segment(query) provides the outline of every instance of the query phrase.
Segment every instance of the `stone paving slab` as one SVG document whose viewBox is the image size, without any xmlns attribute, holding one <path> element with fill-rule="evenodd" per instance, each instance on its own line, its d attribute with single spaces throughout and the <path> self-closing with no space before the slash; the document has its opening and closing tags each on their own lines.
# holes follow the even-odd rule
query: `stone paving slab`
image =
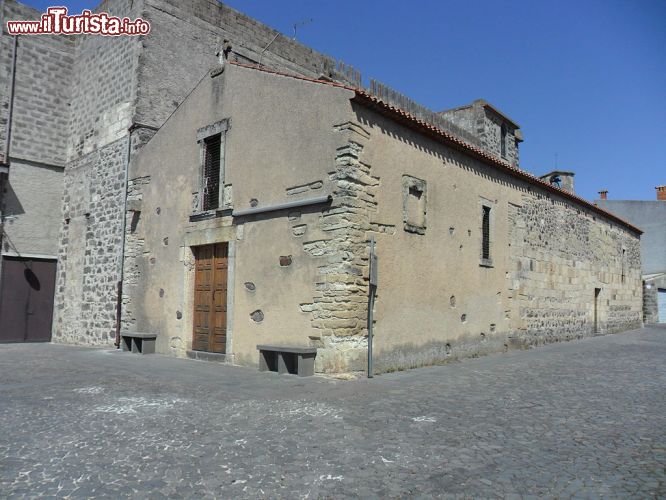
<svg viewBox="0 0 666 500">
<path fill-rule="evenodd" d="M 35 497 L 231 498 L 578 497 L 665 497 L 666 489 L 666 326 L 548 346 L 350 382 L 316 377 L 306 379 L 198 361 L 47 344 L 0 345 L 0 495 L 4 498 Z"/>
</svg>

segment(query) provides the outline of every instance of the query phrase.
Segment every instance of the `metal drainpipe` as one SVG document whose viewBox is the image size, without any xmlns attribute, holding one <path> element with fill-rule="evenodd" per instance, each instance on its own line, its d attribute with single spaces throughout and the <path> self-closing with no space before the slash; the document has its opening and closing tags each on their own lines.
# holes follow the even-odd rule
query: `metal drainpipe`
<svg viewBox="0 0 666 500">
<path fill-rule="evenodd" d="M 368 369 L 367 378 L 374 378 L 373 349 L 374 319 L 374 308 L 377 285 L 377 266 L 376 243 L 373 236 L 370 241 L 369 275 L 369 293 L 367 317 L 368 341 L 367 358 Z"/>
<path fill-rule="evenodd" d="M 322 196 L 289 202 L 287 202 L 261 207 L 254 207 L 246 209 L 232 211 L 232 217 L 240 217 L 282 210 L 304 206 L 328 203 L 332 202 L 332 195 L 324 195 Z"/>
<path fill-rule="evenodd" d="M 7 124 L 5 152 L 5 156 L 4 160 L 7 165 L 9 164 L 9 160 L 11 141 L 11 135 L 13 115 L 16 73 L 18 50 L 18 40 L 19 36 L 15 34 L 13 42 L 12 68 L 9 98 L 8 119 Z"/>
<path fill-rule="evenodd" d="M 127 209 L 128 187 L 128 180 L 129 166 L 131 154 L 132 142 L 132 131 L 136 128 L 134 122 L 128 129 L 128 143 L 126 159 L 124 170 L 124 191 L 122 208 L 120 261 L 119 262 L 119 279 L 117 283 L 116 323 L 116 327 L 115 344 L 116 348 L 120 348 L 120 337 L 122 313 L 122 300 L 124 269 L 125 240 Z"/>
<path fill-rule="evenodd" d="M 128 185 L 129 164 L 130 162 L 132 145 L 131 140 L 133 131 L 139 128 L 149 129 L 155 132 L 160 129 L 157 127 L 133 122 L 128 129 L 128 143 L 126 159 L 124 170 L 124 194 L 122 208 L 121 235 L 121 239 L 119 279 L 117 283 L 116 321 L 116 329 L 115 344 L 116 348 L 120 348 L 120 337 L 122 314 L 122 300 L 124 273 L 125 239 L 127 211 Z"/>
<path fill-rule="evenodd" d="M 5 149 L 4 163 L 8 168 L 10 162 L 9 158 L 10 152 L 11 133 L 13 118 L 16 72 L 18 52 L 18 35 L 15 35 L 13 42 L 12 67 L 9 93 L 9 102 Z M 0 174 L 0 271 L 3 268 L 3 262 L 2 249 L 4 242 L 5 216 L 4 211 L 4 194 L 5 183 L 7 183 L 9 174 Z M 0 1 L 0 33 L 4 28 L 4 1 Z M 0 284 L 1 279 L 2 273 L 0 272 Z"/>
</svg>

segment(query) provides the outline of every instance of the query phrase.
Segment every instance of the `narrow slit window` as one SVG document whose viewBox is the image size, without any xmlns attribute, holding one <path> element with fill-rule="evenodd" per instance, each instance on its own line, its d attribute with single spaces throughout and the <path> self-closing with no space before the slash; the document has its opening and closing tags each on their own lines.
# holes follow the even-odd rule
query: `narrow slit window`
<svg viewBox="0 0 666 500">
<path fill-rule="evenodd" d="M 218 134 L 204 139 L 204 154 L 203 177 L 203 210 L 211 210 L 219 207 L 220 184 L 221 141 L 221 134 Z"/>
<path fill-rule="evenodd" d="M 626 281 L 626 249 L 622 249 L 621 273 L 621 282 L 623 285 Z"/>
<path fill-rule="evenodd" d="M 490 214 L 491 208 L 487 206 L 483 206 L 482 209 L 482 260 L 490 260 Z"/>
<path fill-rule="evenodd" d="M 507 151 L 507 135 L 508 133 L 507 128 L 505 124 L 502 124 L 501 127 L 501 156 L 506 159 Z"/>
</svg>

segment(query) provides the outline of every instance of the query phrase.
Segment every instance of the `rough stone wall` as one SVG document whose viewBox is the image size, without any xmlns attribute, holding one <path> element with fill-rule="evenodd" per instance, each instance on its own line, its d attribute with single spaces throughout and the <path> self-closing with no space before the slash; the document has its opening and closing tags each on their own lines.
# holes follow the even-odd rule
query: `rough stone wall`
<svg viewBox="0 0 666 500">
<path fill-rule="evenodd" d="M 478 100 L 468 106 L 440 112 L 442 115 L 455 124 L 479 138 L 483 148 L 501 159 L 501 131 L 502 119 L 492 111 L 485 108 Z M 519 149 L 516 140 L 516 130 L 507 123 L 506 155 L 503 159 L 516 166 L 519 164 Z"/>
<path fill-rule="evenodd" d="M 443 111 L 440 114 L 444 116 L 451 122 L 468 131 L 476 136 L 479 136 L 484 133 L 483 115 L 480 111 L 479 108 L 473 105 L 469 105 L 469 106 Z"/>
<path fill-rule="evenodd" d="M 82 36 L 77 38 L 76 57 L 71 93 L 70 127 L 67 147 L 69 159 L 76 159 L 125 136 L 133 118 L 136 101 L 137 72 L 138 60 L 141 48 L 141 37 L 120 37 Z M 114 16 L 135 18 L 140 15 L 142 2 L 135 2 L 131 0 L 109 0 L 99 5 L 96 11 L 105 11 Z"/>
<path fill-rule="evenodd" d="M 642 322 L 640 300 L 640 240 L 625 230 L 571 205 L 537 193 L 522 195 L 522 204 L 509 204 L 510 249 L 509 292 L 516 318 L 515 335 L 522 342 L 533 344 L 576 338 L 597 333 L 611 333 L 640 327 Z M 594 331 L 594 306 L 595 288 L 600 289 L 598 300 L 598 329 Z"/>
<path fill-rule="evenodd" d="M 658 323 L 658 289 L 653 283 L 643 281 L 643 312 L 644 322 L 646 325 L 651 324 Z"/>
<path fill-rule="evenodd" d="M 201 21 L 208 32 L 212 30 L 216 44 L 213 49 L 219 50 L 224 36 L 228 35 L 233 47 L 233 52 L 247 62 L 260 62 L 264 65 L 277 70 L 311 76 L 318 76 L 323 72 L 340 79 L 345 79 L 345 75 L 335 72 L 333 59 L 312 49 L 241 13 L 219 2 L 200 0 L 184 3 L 177 0 L 149 0 L 149 4 L 170 13 L 175 5 L 185 18 L 194 27 L 202 31 Z"/>
<path fill-rule="evenodd" d="M 115 320 L 116 286 L 119 275 L 119 251 L 121 247 L 124 170 L 128 148 L 128 138 L 124 137 L 68 164 L 63 205 L 64 222 L 62 226 L 58 273 L 56 280 L 56 295 L 54 317 L 54 341 L 93 345 L 108 345 L 115 336 Z"/>
<path fill-rule="evenodd" d="M 43 40 L 36 40 L 37 37 L 19 37 L 18 49 L 11 144 L 11 156 L 51 165 L 64 166 L 65 160 L 65 149 L 63 145 L 66 141 L 69 95 L 69 77 L 73 60 L 71 39 L 53 36 Z"/>
<path fill-rule="evenodd" d="M 666 289 L 666 276 L 659 276 L 648 279 L 643 282 L 643 311 L 645 324 L 653 324 L 659 322 L 659 306 L 658 301 L 659 289 L 663 290 Z"/>
<path fill-rule="evenodd" d="M 515 130 L 507 124 L 506 149 L 506 155 L 502 158 L 501 151 L 501 133 L 502 119 L 490 110 L 481 108 L 483 118 L 484 130 L 481 134 L 482 143 L 485 149 L 492 154 L 503 159 L 513 165 L 518 165 L 519 161 L 518 152 L 515 135 Z"/>
<path fill-rule="evenodd" d="M 151 34 L 143 39 L 143 51 L 140 58 L 136 120 L 149 125 L 160 126 L 214 64 L 218 62 L 224 39 L 229 40 L 232 46 L 232 58 L 249 63 L 258 63 L 277 70 L 314 77 L 325 73 L 343 81 L 345 76 L 334 71 L 335 63 L 333 59 L 315 51 L 240 13 L 221 3 L 199 0 L 188 2 L 179 2 L 168 0 L 147 0 L 142 17 L 152 23 Z"/>
<path fill-rule="evenodd" d="M 2 194 L 3 207 L 2 212 L 7 218 L 4 224 L 4 230 L 8 237 L 3 239 L 3 253 L 31 254 L 54 257 L 58 254 L 58 234 L 61 221 L 60 212 L 60 205 L 62 194 L 63 173 L 61 167 L 51 167 L 15 159 L 11 163 L 9 178 Z"/>
<path fill-rule="evenodd" d="M 125 330 L 131 330 L 136 324 L 136 320 L 132 302 L 132 295 L 129 291 L 130 287 L 137 285 L 141 280 L 143 270 L 141 266 L 145 248 L 145 236 L 137 229 L 140 223 L 143 208 L 142 204 L 144 189 L 150 182 L 151 176 L 143 176 L 128 180 L 127 205 L 128 209 L 125 215 L 125 244 L 122 306 L 123 310 L 121 327 Z"/>
</svg>

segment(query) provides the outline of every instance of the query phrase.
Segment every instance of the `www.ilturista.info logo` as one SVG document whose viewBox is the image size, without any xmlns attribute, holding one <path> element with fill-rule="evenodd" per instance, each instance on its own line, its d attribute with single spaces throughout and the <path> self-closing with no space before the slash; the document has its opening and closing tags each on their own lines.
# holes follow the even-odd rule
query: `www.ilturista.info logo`
<svg viewBox="0 0 666 500">
<path fill-rule="evenodd" d="M 10 35 L 33 35 L 56 34 L 74 35 L 79 34 L 91 34 L 107 36 L 126 36 L 145 35 L 150 32 L 150 23 L 140 18 L 132 20 L 126 17 L 120 18 L 104 12 L 94 13 L 89 10 L 85 10 L 79 15 L 68 15 L 67 7 L 49 7 L 40 20 L 32 21 L 7 21 L 7 30 Z"/>
</svg>

